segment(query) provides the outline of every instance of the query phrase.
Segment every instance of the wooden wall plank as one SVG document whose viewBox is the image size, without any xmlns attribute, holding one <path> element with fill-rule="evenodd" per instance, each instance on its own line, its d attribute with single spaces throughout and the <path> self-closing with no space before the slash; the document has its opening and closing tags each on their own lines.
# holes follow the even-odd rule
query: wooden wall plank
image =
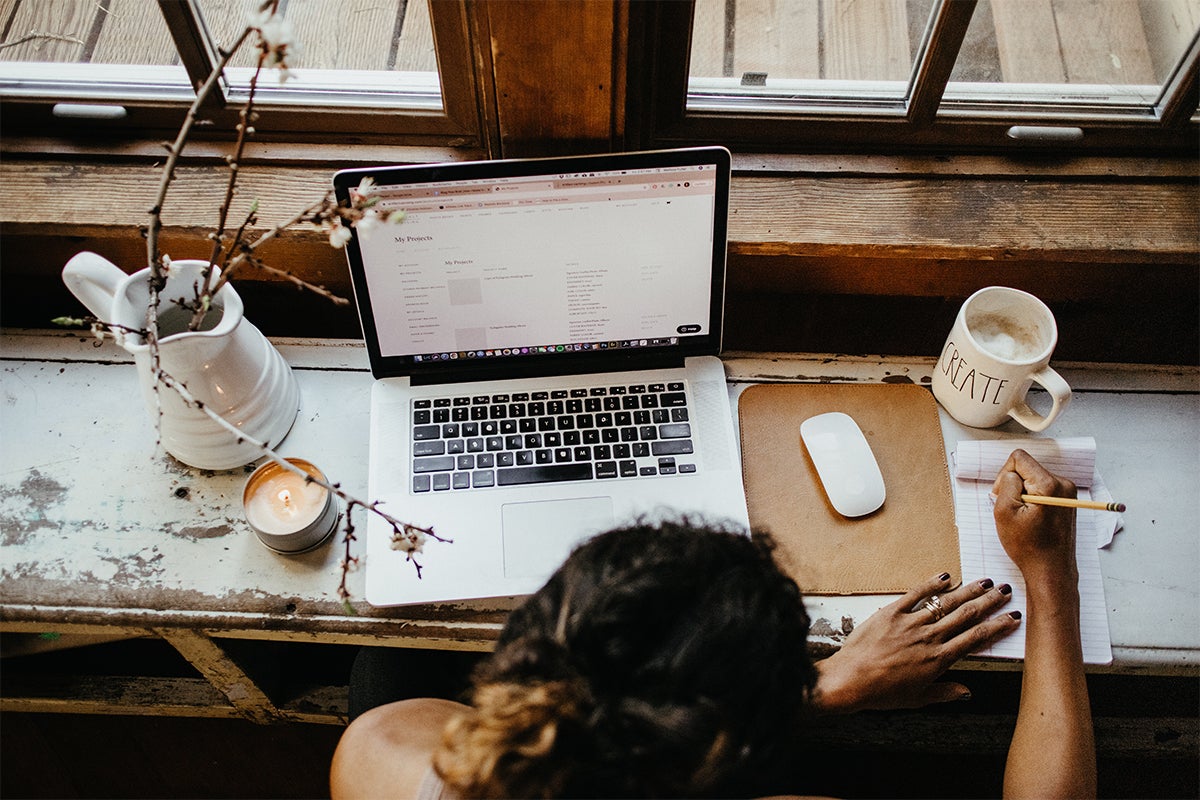
<svg viewBox="0 0 1200 800">
<path fill-rule="evenodd" d="M 102 26 L 91 63 L 146 65 L 176 65 L 181 62 L 157 3 L 152 0 L 112 0 Z"/>
<path fill-rule="evenodd" d="M 748 71 L 763 72 L 772 78 L 796 78 L 815 79 L 820 77 L 820 4 L 811 2 L 795 2 L 791 0 L 739 0 L 737 4 L 734 45 L 734 78 Z"/>
<path fill-rule="evenodd" d="M 1067 81 L 1071 84 L 1102 84 L 1125 85 L 1154 84 L 1154 76 L 1138 6 L 1136 0 L 1057 0 L 1054 4 L 1055 19 Z"/>
<path fill-rule="evenodd" d="M 997 39 L 992 10 L 992 0 L 979 0 L 960 50 L 950 81 L 998 83 L 1003 81 L 997 46 Z"/>
<path fill-rule="evenodd" d="M 996 0 L 991 6 L 1002 73 L 1005 81 L 1011 83 L 1043 83 L 1060 84 L 1066 82 L 1066 74 L 1055 38 L 1055 21 L 1052 0 Z"/>
<path fill-rule="evenodd" d="M 744 253 L 812 252 L 813 247 L 844 251 L 852 245 L 864 256 L 875 250 L 916 257 L 968 257 L 971 253 L 1009 259 L 1017 252 L 1052 252 L 1063 258 L 1117 260 L 1155 252 L 1181 257 L 1197 253 L 1194 185 L 1101 184 L 1057 181 L 997 182 L 968 180 L 895 180 L 824 178 L 767 179 L 735 178 L 731 194 L 730 247 Z"/>
<path fill-rule="evenodd" d="M 290 65 L 297 70 L 304 68 L 371 70 L 386 70 L 397 19 L 399 0 L 290 0 L 286 8 L 286 18 L 291 21 L 296 40 L 300 45 L 299 57 Z"/>
<path fill-rule="evenodd" d="M 230 48 L 244 30 L 248 22 L 247 11 L 247 4 L 239 0 L 197 0 L 208 30 L 219 47 Z M 258 53 L 251 40 L 243 46 L 230 62 L 230 66 L 239 67 L 253 67 L 257 63 Z"/>
<path fill-rule="evenodd" d="M 724 66 L 726 45 L 726 4 L 733 0 L 696 0 L 693 20 L 689 74 L 698 77 L 711 77 L 726 76 Z"/>
<path fill-rule="evenodd" d="M 1015 83 L 1082 84 L 1109 84 L 1122 85 L 1155 83 L 1137 0 L 1008 0 L 991 4 L 1002 71 L 1005 81 Z"/>
<path fill-rule="evenodd" d="M 101 13 L 97 4 L 78 0 L 38 0 L 34 2 L 23 2 L 16 6 L 5 42 L 14 42 L 29 36 L 30 41 L 0 50 L 0 59 L 7 61 L 54 62 L 77 62 L 85 55 L 85 48 L 96 14 Z"/>
<path fill-rule="evenodd" d="M 1140 10 L 1151 60 L 1153 64 L 1155 81 L 1161 83 L 1167 79 L 1200 25 L 1200 0 L 1140 0 Z"/>
<path fill-rule="evenodd" d="M 499 127 L 504 156 L 545 155 L 560 152 L 591 152 L 609 147 L 614 137 L 614 0 L 509 0 L 485 5 L 491 38 L 495 91 L 500 98 Z"/>
<path fill-rule="evenodd" d="M 886 352 L 924 352 L 919 329 L 872 327 L 876 334 L 822 327 L 815 322 L 842 319 L 851 310 L 905 322 L 928 312 L 930 303 L 949 314 L 958 304 L 936 305 L 942 297 L 965 297 L 973 288 L 996 283 L 1027 288 L 1075 310 L 1060 319 L 1061 334 L 1078 360 L 1195 363 L 1200 246 L 1195 233 L 1195 162 L 1179 165 L 1180 175 L 1157 172 L 1113 178 L 1093 168 L 1050 174 L 1018 170 L 1009 177 L 961 165 L 957 159 L 946 163 L 946 174 L 921 177 L 902 159 L 890 174 L 877 164 L 873 174 L 840 174 L 835 165 L 812 162 L 810 174 L 735 173 L 730 213 L 728 346 L 745 349 L 819 349 L 848 353 L 889 340 Z M 0 207 L 0 262 L 5 324 L 41 327 L 73 305 L 58 276 L 66 260 L 80 249 L 93 249 L 129 270 L 144 262 L 144 245 L 135 228 L 144 222 L 154 179 L 153 168 L 11 160 L 0 161 L 0 183 L 25 202 Z M 247 275 L 237 279 L 241 295 L 258 310 L 254 322 L 273 335 L 359 336 L 354 307 L 335 307 L 318 297 L 293 292 L 281 305 L 279 285 Z M 203 257 L 222 182 L 219 168 L 182 167 L 165 215 L 164 249 L 174 257 Z M 296 228 L 265 247 L 261 256 L 347 297 L 350 291 L 344 254 L 329 247 L 322 233 Z M 326 170 L 246 167 L 242 198 L 261 198 L 264 225 L 305 204 L 328 184 Z M 489 641 L 492 634 L 420 634 L 431 640 Z M 869 170 L 869 163 L 842 163 L 841 170 Z"/>
<path fill-rule="evenodd" d="M 736 175 L 732 183 L 730 245 L 744 253 L 813 255 L 813 247 L 849 255 L 909 255 L 922 258 L 1011 258 L 1014 252 L 1036 252 L 1051 260 L 1149 261 L 1197 258 L 1194 176 L 1099 181 L 1090 176 L 1071 177 L 1024 175 L 1017 181 L 984 176 L 954 176 L 920 179 L 909 176 L 852 176 L 824 174 L 789 176 Z M 0 208 L 5 234 L 67 226 L 73 231 L 130 228 L 144 224 L 157 177 L 153 166 L 81 165 L 68 162 L 16 161 L 0 161 L 0 182 L 26 201 Z M 244 167 L 238 202 L 260 201 L 260 228 L 280 221 L 326 191 L 330 173 L 321 169 Z M 164 207 L 164 223 L 171 232 L 203 234 L 214 220 L 224 178 L 221 168 L 182 167 Z M 296 228 L 281 237 L 284 241 L 321 241 L 322 234 Z"/>
<path fill-rule="evenodd" d="M 403 71 L 430 71 L 434 72 L 438 71 L 428 0 L 406 0 L 403 23 L 399 40 L 393 69 Z"/>
<path fill-rule="evenodd" d="M 907 80 L 912 70 L 908 36 L 906 4 L 887 0 L 826 0 L 822 4 L 824 15 L 821 21 L 825 60 L 822 78 L 830 79 L 869 80 Z"/>
</svg>

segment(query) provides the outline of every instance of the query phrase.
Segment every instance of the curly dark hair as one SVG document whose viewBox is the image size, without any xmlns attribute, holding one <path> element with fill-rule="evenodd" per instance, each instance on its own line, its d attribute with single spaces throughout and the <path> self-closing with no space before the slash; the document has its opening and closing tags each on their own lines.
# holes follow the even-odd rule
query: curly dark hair
<svg viewBox="0 0 1200 800">
<path fill-rule="evenodd" d="M 580 546 L 542 588 L 511 614 L 494 654 L 479 665 L 473 678 L 473 710 L 450 723 L 434 764 L 447 784 L 465 796 L 551 797 L 690 796 L 746 794 L 768 788 L 815 684 L 816 673 L 805 647 L 809 625 L 798 587 L 775 565 L 770 538 L 681 520 L 640 524 L 605 533 Z"/>
</svg>

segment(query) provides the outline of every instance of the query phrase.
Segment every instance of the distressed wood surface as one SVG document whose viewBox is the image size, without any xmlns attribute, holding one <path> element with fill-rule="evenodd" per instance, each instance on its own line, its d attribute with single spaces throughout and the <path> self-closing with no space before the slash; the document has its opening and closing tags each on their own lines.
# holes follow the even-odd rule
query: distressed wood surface
<svg viewBox="0 0 1200 800">
<path fill-rule="evenodd" d="M 99 4 L 89 4 L 95 7 L 102 23 L 99 28 L 96 44 L 90 59 L 91 63 L 149 65 L 179 65 L 179 57 L 159 9 L 145 0 L 112 0 L 107 7 L 107 11 L 100 10 Z"/>
<path fill-rule="evenodd" d="M 1157 80 L 1166 80 L 1174 66 L 1188 46 L 1194 33 L 1200 25 L 1200 0 L 1142 0 L 1141 9 L 1146 37 Z"/>
<path fill-rule="evenodd" d="M 6 685 L 8 692 L 0 700 L 0 711 L 5 712 L 193 717 L 243 720 L 246 716 L 205 679 L 149 676 L 70 676 L 58 675 L 36 676 L 22 675 L 8 678 Z M 348 718 L 347 686 L 317 687 L 278 707 L 274 722 L 291 722 L 345 725 Z"/>
<path fill-rule="evenodd" d="M 0 17 L 9 32 L 6 42 L 22 42 L 0 51 L 0 60 L 74 62 L 82 59 L 96 12 L 97 5 L 76 0 L 48 0 L 32 3 L 20 3 L 15 0 L 0 0 Z"/>
<path fill-rule="evenodd" d="M 693 13 L 693 36 L 690 55 L 689 74 L 693 76 L 728 76 L 732 74 L 732 63 L 726 71 L 727 3 L 723 0 L 696 0 Z"/>
<path fill-rule="evenodd" d="M 579 53 L 611 53 L 621 48 L 615 41 L 613 4 L 594 0 L 508 0 L 483 5 L 492 36 L 492 59 L 496 85 L 505 87 L 509 99 L 498 111 L 498 123 L 505 153 L 521 156 L 520 147 L 531 141 L 543 147 L 569 146 L 569 141 L 594 142 L 593 148 L 613 140 L 612 110 L 618 96 L 614 78 L 615 57 L 579 59 Z M 545 76 L 552 76 L 555 83 L 572 89 L 551 97 Z"/>
<path fill-rule="evenodd" d="M 131 634 L 187 628 L 210 636 L 470 649 L 489 648 L 514 601 L 376 609 L 356 600 L 354 615 L 345 613 L 336 596 L 341 548 L 336 541 L 301 556 L 279 556 L 257 543 L 240 511 L 245 471 L 209 472 L 184 467 L 157 450 L 148 416 L 137 397 L 135 373 L 124 352 L 84 337 L 6 330 L 0 340 L 0 390 L 4 399 L 0 475 L 0 626 L 9 631 L 95 634 L 110 628 Z M 1098 439 L 1099 467 L 1115 495 L 1130 505 L 1123 534 L 1101 556 L 1115 656 L 1113 671 L 1154 672 L 1196 671 L 1200 662 L 1200 618 L 1190 572 L 1200 555 L 1190 500 L 1200 482 L 1200 414 L 1197 407 L 1200 373 L 1194 368 L 1064 364 L 1061 372 L 1077 390 L 1071 407 L 1051 432 L 1056 436 L 1093 435 Z M 302 392 L 302 412 L 280 451 L 312 460 L 354 493 L 365 488 L 369 372 L 361 343 L 280 340 L 280 349 L 297 373 Z M 726 360 L 733 395 L 751 383 L 782 381 L 928 382 L 932 360 L 733 353 Z M 889 596 L 809 598 L 815 645 L 838 646 L 848 629 L 890 600 Z M 943 417 L 943 436 L 949 448 L 962 436 L 990 438 L 1025 435 L 1014 426 L 975 432 Z M 424 553 L 425 569 L 438 569 L 437 546 Z M 361 573 L 355 573 L 350 588 L 361 598 Z"/>
<path fill-rule="evenodd" d="M 842 77 L 833 75 L 821 76 L 820 7 L 817 3 L 797 3 L 790 0 L 742 0 L 736 4 L 735 32 L 732 57 L 733 66 L 732 75 L 737 78 L 747 72 L 762 72 L 773 78 L 812 79 L 824 77 Z M 702 31 L 697 25 L 697 39 Z"/>
<path fill-rule="evenodd" d="M 195 630 L 176 628 L 165 628 L 154 631 L 172 645 L 213 686 L 217 689 L 242 717 L 260 724 L 284 721 L 285 717 L 274 705 L 263 690 L 231 659 L 217 643 L 203 633 Z"/>
<path fill-rule="evenodd" d="M 1044 259 L 1114 262 L 1182 258 L 1192 262 L 1200 252 L 1196 232 L 1195 163 L 1176 174 L 1100 182 L 1089 176 L 1023 176 L 1009 180 L 980 175 L 951 175 L 920 179 L 908 176 L 806 174 L 784 177 L 751 173 L 734 176 L 731 187 L 729 226 L 730 252 L 737 254 L 891 256 L 1010 259 L 1019 254 L 1036 253 Z M 158 182 L 154 166 L 81 164 L 74 162 L 9 160 L 0 164 L 0 181 L 25 201 L 0 210 L 6 233 L 21 234 L 47 228 L 83 236 L 119 227 L 121 235 L 144 222 Z M 295 167 L 243 167 L 232 217 L 239 218 L 258 199 L 259 228 L 267 230 L 326 192 L 332 170 Z M 220 168 L 181 166 L 162 214 L 168 233 L 205 233 L 214 226 L 216 209 L 210 199 L 224 190 L 226 176 Z M 280 236 L 284 241 L 324 240 L 323 234 L 295 228 Z M 344 261 L 340 253 L 330 253 L 329 260 Z"/>
<path fill-rule="evenodd" d="M 1144 85 L 1156 83 L 1137 0 L 1074 0 L 1055 5 L 1056 27 L 1067 79 L 1072 84 Z"/>
<path fill-rule="evenodd" d="M 826 0 L 821 34 L 825 55 L 822 78 L 833 79 L 906 81 L 913 67 L 909 43 L 906 5 L 888 0 Z"/>
<path fill-rule="evenodd" d="M 299 68 L 307 66 L 325 69 L 380 70 L 389 69 L 388 58 L 398 25 L 403 25 L 403 3 L 368 0 L 340 0 L 335 4 L 308 1 L 288 4 L 286 13 L 292 24 L 296 40 L 305 45 L 294 67 Z"/>
<path fill-rule="evenodd" d="M 8 361 L 29 355 L 27 346 L 4 335 L 4 455 L 0 462 L 5 620 L 233 630 L 330 631 L 369 639 L 394 636 L 402 644 L 409 629 L 418 643 L 483 650 L 495 638 L 507 607 L 503 602 L 471 607 L 423 607 L 396 614 L 355 602 L 355 614 L 347 614 L 337 596 L 342 546 L 335 540 L 307 555 L 283 556 L 266 549 L 254 537 L 240 510 L 246 469 L 211 472 L 186 467 L 157 449 L 149 416 L 139 400 L 135 372 L 119 350 L 70 337 L 53 340 L 65 347 L 46 361 Z M 303 394 L 300 416 L 280 451 L 285 455 L 309 458 L 353 494 L 365 497 L 367 408 L 370 377 L 359 349 L 354 368 L 335 365 L 296 370 Z M 84 414 L 55 399 L 63 391 L 88 397 Z M 362 596 L 362 573 L 353 573 L 350 586 L 356 599 Z"/>
</svg>

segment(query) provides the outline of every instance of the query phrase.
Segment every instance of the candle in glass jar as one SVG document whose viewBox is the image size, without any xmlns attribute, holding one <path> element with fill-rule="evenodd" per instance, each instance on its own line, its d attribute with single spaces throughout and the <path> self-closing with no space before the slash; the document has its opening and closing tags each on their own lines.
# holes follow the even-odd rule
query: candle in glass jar
<svg viewBox="0 0 1200 800">
<path fill-rule="evenodd" d="M 324 541 L 333 530 L 338 516 L 337 507 L 330 492 L 322 486 L 274 462 L 267 462 L 254 471 L 248 480 L 243 493 L 243 503 L 246 517 L 261 542 L 273 550 L 288 553 L 301 552 L 312 548 Z M 323 473 L 308 461 L 289 457 L 288 462 L 315 477 L 324 478 Z"/>
</svg>

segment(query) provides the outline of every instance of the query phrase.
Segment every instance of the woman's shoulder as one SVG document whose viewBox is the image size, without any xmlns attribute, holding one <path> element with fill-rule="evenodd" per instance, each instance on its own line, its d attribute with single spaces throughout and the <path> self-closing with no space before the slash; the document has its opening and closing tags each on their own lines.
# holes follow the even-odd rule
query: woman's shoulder
<svg viewBox="0 0 1200 800">
<path fill-rule="evenodd" d="M 385 794 L 399 798 L 415 798 L 432 763 L 432 755 L 440 740 L 441 732 L 447 721 L 467 707 L 450 701 L 430 698 L 419 698 L 391 703 L 370 710 L 353 721 L 343 734 L 334 755 L 331 771 L 331 796 L 337 800 L 349 800 L 353 798 L 379 798 Z"/>
</svg>

